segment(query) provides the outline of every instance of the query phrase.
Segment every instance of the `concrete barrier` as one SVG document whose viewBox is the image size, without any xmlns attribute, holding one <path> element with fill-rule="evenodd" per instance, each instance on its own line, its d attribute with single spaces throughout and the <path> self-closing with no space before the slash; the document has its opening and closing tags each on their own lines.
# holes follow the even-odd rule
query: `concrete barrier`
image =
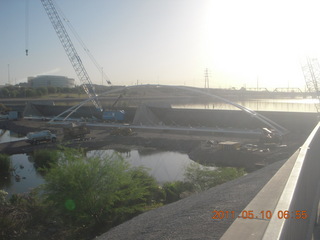
<svg viewBox="0 0 320 240">
<path fill-rule="evenodd" d="M 320 197 L 320 124 L 319 122 L 301 148 L 291 157 L 258 194 L 240 214 L 221 239 L 227 240 L 228 239 L 262 239 L 266 240 L 275 239 L 289 239 L 291 240 L 312 239 L 313 233 L 318 211 L 318 205 Z"/>
</svg>

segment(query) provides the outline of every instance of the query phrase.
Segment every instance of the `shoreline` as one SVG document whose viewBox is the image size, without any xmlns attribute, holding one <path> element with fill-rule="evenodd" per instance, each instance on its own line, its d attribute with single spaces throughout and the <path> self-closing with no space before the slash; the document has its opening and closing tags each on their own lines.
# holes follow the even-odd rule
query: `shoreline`
<svg viewBox="0 0 320 240">
<path fill-rule="evenodd" d="M 258 144 L 258 139 L 247 139 L 228 136 L 218 137 L 210 135 L 196 135 L 146 131 L 135 131 L 133 135 L 129 136 L 110 136 L 111 128 L 101 127 L 90 127 L 91 132 L 87 136 L 85 141 L 74 140 L 64 141 L 61 125 L 52 125 L 42 121 L 31 121 L 27 120 L 13 121 L 7 121 L 0 121 L 0 129 L 4 129 L 13 131 L 19 134 L 26 134 L 31 131 L 50 130 L 56 134 L 58 138 L 57 143 L 43 143 L 39 145 L 30 145 L 23 140 L 5 143 L 0 143 L 0 151 L 9 155 L 21 153 L 29 153 L 39 149 L 55 149 L 61 145 L 73 148 L 83 148 L 87 150 L 110 149 L 156 149 L 164 151 L 174 151 L 188 154 L 189 158 L 194 161 L 204 165 L 213 166 L 236 167 L 245 168 L 246 171 L 251 172 L 270 164 L 290 157 L 293 153 L 302 143 L 305 138 L 294 135 L 287 136 L 284 141 L 288 146 L 284 148 L 276 148 L 268 152 L 261 152 L 257 151 L 253 152 L 245 151 L 218 151 L 211 146 L 207 146 L 206 142 L 214 140 L 223 141 L 238 141 L 242 144 L 251 143 Z"/>
</svg>

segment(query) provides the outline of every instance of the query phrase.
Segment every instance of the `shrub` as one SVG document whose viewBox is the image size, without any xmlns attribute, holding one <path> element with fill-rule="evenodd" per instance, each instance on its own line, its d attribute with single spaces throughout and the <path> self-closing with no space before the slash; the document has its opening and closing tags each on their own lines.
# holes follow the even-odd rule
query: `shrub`
<svg viewBox="0 0 320 240">
<path fill-rule="evenodd" d="M 185 174 L 186 181 L 191 183 L 196 191 L 203 191 L 210 188 L 223 183 L 234 179 L 244 175 L 246 173 L 245 172 L 242 168 L 240 169 L 235 168 L 231 167 L 221 167 L 214 170 L 209 169 L 211 168 L 205 167 L 203 167 L 199 164 L 195 163 L 190 165 L 187 167 Z"/>
<path fill-rule="evenodd" d="M 9 156 L 4 154 L 0 154 L 0 173 L 5 174 L 3 173 L 8 173 L 10 170 L 10 158 Z"/>
<path fill-rule="evenodd" d="M 125 220 L 134 215 L 144 210 L 144 208 L 151 199 L 152 192 L 155 188 L 155 184 L 143 169 L 129 169 L 129 165 L 120 155 L 114 154 L 110 156 L 105 156 L 101 159 L 96 157 L 85 157 L 77 151 L 68 148 L 60 157 L 57 164 L 51 166 L 45 177 L 46 182 L 43 186 L 43 193 L 48 202 L 52 203 L 54 208 L 65 223 L 70 225 L 74 229 L 79 229 L 79 227 L 83 227 L 91 229 L 95 228 L 96 234 L 102 225 L 105 231 L 105 227 L 109 228 L 115 224 Z"/>
<path fill-rule="evenodd" d="M 34 161 L 37 167 L 42 168 L 48 168 L 53 164 L 57 162 L 59 157 L 59 153 L 57 150 L 53 150 L 42 149 L 34 151 L 33 155 Z"/>
<path fill-rule="evenodd" d="M 39 211 L 39 207 L 35 205 L 31 196 L 22 194 L 16 194 L 11 197 L 10 202 L 6 201 L 7 202 L 0 207 L 0 238 L 5 239 L 11 239 L 16 237 L 22 233 L 27 228 L 32 224 L 33 215 L 35 215 L 35 211 Z M 37 218 L 38 221 L 41 221 L 41 219 Z"/>
<path fill-rule="evenodd" d="M 0 190 L 0 206 L 1 206 L 7 205 L 8 201 L 7 203 L 6 197 L 8 194 L 6 191 L 2 190 Z"/>
<path fill-rule="evenodd" d="M 192 192 L 193 190 L 193 186 L 191 183 L 187 182 L 177 181 L 173 181 L 175 182 L 168 182 L 163 185 L 163 189 L 165 193 L 166 198 L 165 199 L 165 203 L 169 203 L 180 200 L 181 198 L 181 194 L 185 192 Z"/>
</svg>

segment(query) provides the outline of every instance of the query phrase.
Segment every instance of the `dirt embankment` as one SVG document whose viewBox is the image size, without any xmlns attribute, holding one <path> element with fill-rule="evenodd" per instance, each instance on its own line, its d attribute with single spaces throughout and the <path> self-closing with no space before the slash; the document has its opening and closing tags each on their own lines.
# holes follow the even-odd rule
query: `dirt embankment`
<svg viewBox="0 0 320 240">
<path fill-rule="evenodd" d="M 29 144 L 24 141 L 20 141 L 0 144 L 0 152 L 9 154 L 26 153 L 32 152 L 37 149 L 50 148 L 55 148 L 60 145 L 74 148 L 81 147 L 89 150 L 102 149 L 137 149 L 150 148 L 168 151 L 177 151 L 188 154 L 191 159 L 205 165 L 231 166 L 236 167 L 243 167 L 248 171 L 252 171 L 258 168 L 289 157 L 297 148 L 301 146 L 305 138 L 292 135 L 287 136 L 284 142 L 288 146 L 283 148 L 276 148 L 266 152 L 257 151 L 253 152 L 243 151 L 218 151 L 213 147 L 207 144 L 210 141 L 237 141 L 243 144 L 249 143 L 258 144 L 258 139 L 247 139 L 225 136 L 220 138 L 202 135 L 178 134 L 173 134 L 161 132 L 141 131 L 136 131 L 132 136 L 114 136 L 110 134 L 112 128 L 102 127 L 91 127 L 91 132 L 87 137 L 86 141 L 71 140 L 65 141 L 63 139 L 62 125 L 58 124 L 52 124 L 42 121 L 34 121 L 22 120 L 20 121 L 0 121 L 0 129 L 4 129 L 11 130 L 16 133 L 25 134 L 32 131 L 38 131 L 48 129 L 57 134 L 58 138 L 58 143 L 46 143 L 35 146 Z"/>
</svg>

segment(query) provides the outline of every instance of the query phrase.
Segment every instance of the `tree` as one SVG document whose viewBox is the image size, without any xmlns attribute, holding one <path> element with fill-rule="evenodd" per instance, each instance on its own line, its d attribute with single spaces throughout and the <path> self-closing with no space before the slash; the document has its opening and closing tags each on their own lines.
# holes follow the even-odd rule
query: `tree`
<svg viewBox="0 0 320 240">
<path fill-rule="evenodd" d="M 10 97 L 10 90 L 9 92 L 8 88 L 5 87 L 1 89 L 1 97 L 5 97 L 3 98 L 7 97 Z"/>
<path fill-rule="evenodd" d="M 93 157 L 87 158 L 78 151 L 71 149 L 67 149 L 59 158 L 57 164 L 52 165 L 45 177 L 46 182 L 43 186 L 44 195 L 48 201 L 52 202 L 54 209 L 56 209 L 59 215 L 63 217 L 64 221 L 74 226 L 85 226 L 89 228 L 100 226 L 106 226 L 111 227 L 115 222 L 123 221 L 128 217 L 143 211 L 143 208 L 147 205 L 147 201 L 151 194 L 150 189 L 151 184 L 145 181 L 145 174 L 142 169 L 137 170 L 129 168 L 129 164 L 119 155 L 115 154 L 101 158 Z"/>
<path fill-rule="evenodd" d="M 36 94 L 39 96 L 43 96 L 48 94 L 48 91 L 46 87 L 38 87 L 40 88 L 36 88 Z"/>
<path fill-rule="evenodd" d="M 25 95 L 26 93 L 26 97 L 33 97 L 37 96 L 37 94 L 35 90 L 31 88 L 29 88 L 27 89 Z"/>
<path fill-rule="evenodd" d="M 47 87 L 48 91 L 49 94 L 53 94 L 57 92 L 57 88 L 53 86 L 49 86 Z"/>
</svg>

